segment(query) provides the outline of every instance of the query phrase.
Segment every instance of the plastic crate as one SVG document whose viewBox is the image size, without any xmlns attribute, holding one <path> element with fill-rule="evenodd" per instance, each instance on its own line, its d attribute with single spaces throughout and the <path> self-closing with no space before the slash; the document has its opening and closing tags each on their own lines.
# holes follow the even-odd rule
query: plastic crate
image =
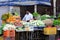
<svg viewBox="0 0 60 40">
<path fill-rule="evenodd" d="M 57 33 L 57 28 L 55 27 L 46 27 L 48 28 L 44 28 L 44 34 L 47 35 L 56 35 Z"/>
<path fill-rule="evenodd" d="M 45 27 L 34 27 L 34 30 L 40 30 L 44 28 Z"/>
</svg>

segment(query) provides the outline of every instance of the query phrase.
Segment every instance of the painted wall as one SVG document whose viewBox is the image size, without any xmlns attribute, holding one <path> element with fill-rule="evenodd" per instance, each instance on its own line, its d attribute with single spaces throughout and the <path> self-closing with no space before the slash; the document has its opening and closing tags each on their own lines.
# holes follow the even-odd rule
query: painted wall
<svg viewBox="0 0 60 40">
<path fill-rule="evenodd" d="M 0 6 L 0 26 L 2 22 L 1 19 L 2 14 L 9 12 L 8 11 L 8 7 L 6 6 Z"/>
</svg>

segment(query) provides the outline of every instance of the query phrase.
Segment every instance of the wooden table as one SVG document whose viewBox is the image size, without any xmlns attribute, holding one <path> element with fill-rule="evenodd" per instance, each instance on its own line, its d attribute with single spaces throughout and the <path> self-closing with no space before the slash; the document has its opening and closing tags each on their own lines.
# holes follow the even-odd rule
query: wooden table
<svg viewBox="0 0 60 40">
<path fill-rule="evenodd" d="M 55 38 L 55 40 L 58 40 L 56 39 L 60 38 L 60 30 L 57 30 L 57 35 L 53 35 L 49 36 L 50 35 L 44 35 L 42 30 L 37 30 L 33 31 L 26 31 L 16 32 L 15 40 L 49 40 L 49 37 L 54 36 Z"/>
<path fill-rule="evenodd" d="M 16 32 L 16 36 L 15 40 L 45 40 L 45 35 L 44 35 L 42 30 L 35 30 L 33 31 L 26 31 Z"/>
</svg>

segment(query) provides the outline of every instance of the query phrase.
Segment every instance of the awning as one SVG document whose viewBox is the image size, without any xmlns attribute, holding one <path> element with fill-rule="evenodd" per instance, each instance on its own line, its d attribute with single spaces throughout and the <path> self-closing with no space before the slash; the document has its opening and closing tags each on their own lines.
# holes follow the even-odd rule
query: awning
<svg viewBox="0 0 60 40">
<path fill-rule="evenodd" d="M 35 5 L 39 4 L 51 6 L 51 4 L 50 0 L 8 0 L 10 1 L 6 0 L 7 1 L 3 0 L 5 1 L 0 1 L 0 6 L 12 6 L 16 5 L 14 6 L 19 5 L 26 5 L 24 6 L 29 5 Z"/>
</svg>

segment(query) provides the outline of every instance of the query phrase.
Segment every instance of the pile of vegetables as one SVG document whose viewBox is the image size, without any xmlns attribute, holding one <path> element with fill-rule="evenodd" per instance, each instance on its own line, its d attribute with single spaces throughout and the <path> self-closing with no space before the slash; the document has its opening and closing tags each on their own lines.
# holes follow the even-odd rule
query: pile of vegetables
<svg viewBox="0 0 60 40">
<path fill-rule="evenodd" d="M 46 14 L 41 16 L 41 20 L 44 20 L 50 18 L 50 16 Z"/>
<path fill-rule="evenodd" d="M 40 20 L 32 20 L 34 21 L 27 22 L 23 22 L 23 25 L 27 26 L 31 27 L 29 26 L 38 27 L 44 27 L 46 25 Z"/>
<path fill-rule="evenodd" d="M 40 15 L 36 12 L 34 12 L 33 15 L 35 17 L 39 16 Z"/>
<path fill-rule="evenodd" d="M 45 23 L 46 25 L 55 25 L 56 26 L 56 25 L 59 25 L 60 26 L 60 20 L 52 20 L 48 18 L 54 18 L 54 16 L 50 16 L 46 14 L 41 16 L 41 17 L 40 14 L 38 14 L 38 12 L 34 12 L 33 15 L 37 20 L 30 20 L 30 22 L 21 21 L 21 19 L 20 16 L 15 12 L 15 15 L 12 15 L 11 13 L 3 14 L 1 18 L 3 22 L 8 22 L 9 24 L 7 24 L 5 23 L 5 24 L 2 24 L 2 28 L 5 31 L 5 30 L 12 30 L 12 29 L 14 30 L 17 29 L 17 30 L 25 30 L 26 27 L 28 29 L 29 27 L 45 27 Z M 16 26 L 20 26 L 16 28 Z M 58 17 L 60 17 L 60 15 Z M 41 18 L 41 20 L 39 20 Z M 10 24 L 11 22 L 12 24 Z M 13 26 L 12 24 L 14 24 Z M 41 21 L 42 20 L 42 21 Z"/>
<path fill-rule="evenodd" d="M 1 18 L 2 20 L 6 21 L 6 19 L 7 19 L 11 16 L 13 15 L 10 13 L 5 13 L 7 14 L 3 14 Z"/>
<path fill-rule="evenodd" d="M 3 29 L 4 31 L 9 30 L 15 30 L 16 28 L 16 26 L 11 24 L 6 24 Z"/>
<path fill-rule="evenodd" d="M 51 16 L 49 17 L 54 19 L 56 17 L 53 16 Z"/>
<path fill-rule="evenodd" d="M 24 31 L 25 29 L 25 27 L 18 27 L 17 26 L 16 31 Z"/>
<path fill-rule="evenodd" d="M 1 18 L 2 20 L 2 24 L 7 23 L 6 20 L 11 16 L 13 15 L 10 13 L 5 13 L 7 14 L 3 14 Z"/>
<path fill-rule="evenodd" d="M 17 14 L 16 11 L 14 16 L 12 13 L 7 13 L 2 15 L 1 20 L 2 18 L 2 23 L 13 23 L 17 21 L 18 22 L 20 22 L 21 19 L 19 15 L 18 16 L 18 12 Z"/>
<path fill-rule="evenodd" d="M 34 12 L 33 14 L 34 18 L 38 20 L 39 18 L 40 20 L 40 14 L 38 12 Z"/>
<path fill-rule="evenodd" d="M 44 21 L 38 20 L 34 20 L 36 21 L 31 21 L 30 23 L 35 26 L 40 27 L 44 27 L 46 25 L 42 22 Z"/>
<path fill-rule="evenodd" d="M 53 25 L 58 26 L 56 25 L 60 26 L 60 20 L 54 20 L 53 23 Z"/>
<path fill-rule="evenodd" d="M 6 21 L 9 23 L 13 23 L 17 21 L 18 22 L 20 21 L 20 16 L 10 16 Z M 17 19 L 18 19 L 19 20 L 17 20 Z"/>
</svg>

